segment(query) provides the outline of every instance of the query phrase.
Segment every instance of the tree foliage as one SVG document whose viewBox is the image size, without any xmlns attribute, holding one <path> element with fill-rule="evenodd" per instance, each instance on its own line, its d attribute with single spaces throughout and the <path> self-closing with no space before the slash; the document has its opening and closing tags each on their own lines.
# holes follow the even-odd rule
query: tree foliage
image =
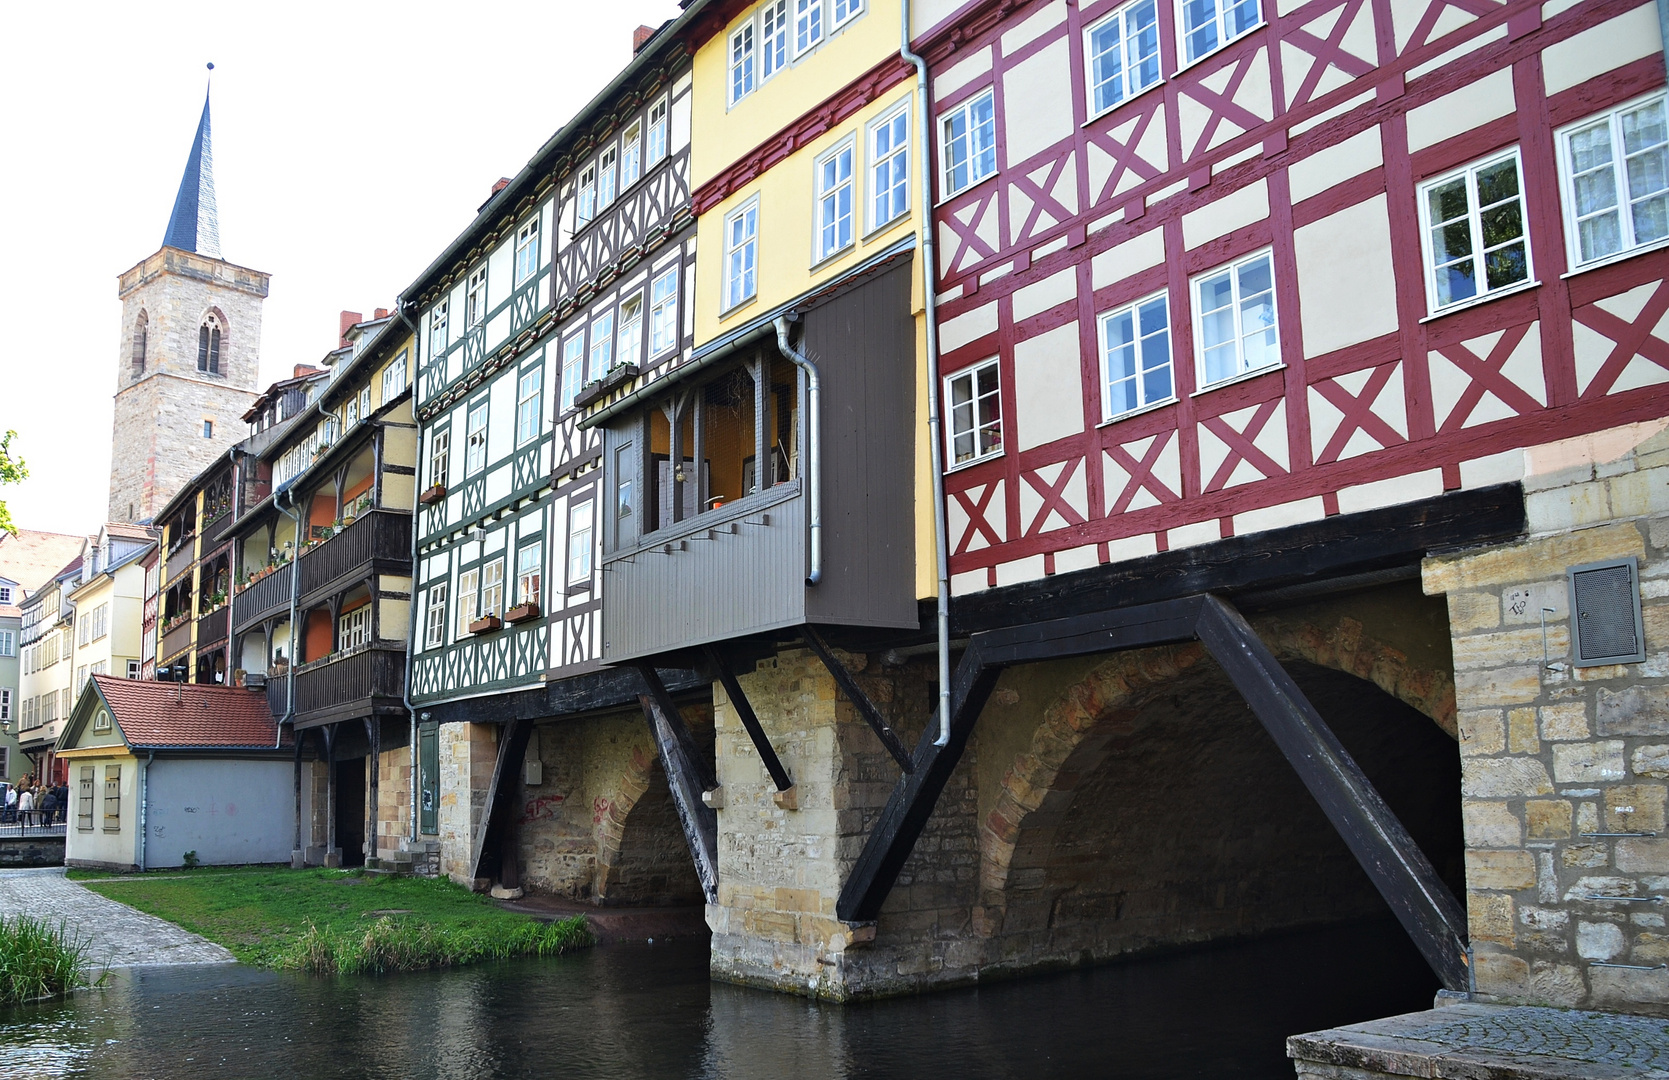
<svg viewBox="0 0 1669 1080">
<path fill-rule="evenodd" d="M 20 457 L 14 457 L 10 444 L 17 436 L 16 430 L 8 430 L 0 440 L 0 486 L 21 482 L 29 475 L 25 461 Z M 0 500 L 0 534 L 16 534 L 17 530 L 4 500 Z"/>
</svg>

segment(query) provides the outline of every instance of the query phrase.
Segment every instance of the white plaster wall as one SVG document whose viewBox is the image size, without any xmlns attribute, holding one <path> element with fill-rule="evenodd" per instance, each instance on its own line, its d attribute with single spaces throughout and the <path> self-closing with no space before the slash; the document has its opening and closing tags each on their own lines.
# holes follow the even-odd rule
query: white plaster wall
<svg viewBox="0 0 1669 1080">
<path fill-rule="evenodd" d="M 1073 321 L 1037 336 L 1017 343 L 1014 348 L 1014 376 L 1017 415 L 1013 426 L 1017 448 L 1023 451 L 1084 430 L 1083 400 L 1078 323 Z"/>
<path fill-rule="evenodd" d="M 998 330 L 998 316 L 997 305 L 994 301 L 942 322 L 940 326 L 940 347 L 942 352 L 950 352 Z"/>
<path fill-rule="evenodd" d="M 1016 290 L 1011 298 L 1013 320 L 1021 321 L 1073 298 L 1077 295 L 1076 268 L 1068 267 L 1042 280 Z"/>
<path fill-rule="evenodd" d="M 1414 152 L 1473 129 L 1485 123 L 1514 112 L 1515 102 L 1511 69 L 1506 67 L 1410 111 L 1406 116 L 1409 151 Z"/>
<path fill-rule="evenodd" d="M 1377 125 L 1345 140 L 1292 163 L 1288 169 L 1290 197 L 1295 204 L 1383 164 L 1382 146 L 1380 129 Z"/>
<path fill-rule="evenodd" d="M 1542 50 L 1543 73 L 1547 94 L 1554 94 L 1633 61 L 1663 52 L 1663 45 L 1656 4 L 1647 3 Z"/>
<path fill-rule="evenodd" d="M 1267 182 L 1261 179 L 1255 183 L 1248 185 L 1183 216 L 1182 229 L 1185 247 L 1190 249 L 1268 217 L 1269 213 Z"/>
<path fill-rule="evenodd" d="M 1164 262 L 1165 253 L 1162 229 L 1157 227 L 1114 246 L 1092 258 L 1092 287 L 1098 289 Z"/>
<path fill-rule="evenodd" d="M 1000 119 L 1006 139 L 1007 163 L 1012 164 L 1022 162 L 1072 134 L 1072 111 L 1067 104 L 1075 90 L 1071 80 L 1070 59 L 1067 41 L 1063 36 L 1003 74 L 1004 114 Z"/>
<path fill-rule="evenodd" d="M 1294 240 L 1305 357 L 1323 354 L 1397 330 L 1396 295 L 1386 197 L 1381 194 L 1295 230 Z"/>
</svg>

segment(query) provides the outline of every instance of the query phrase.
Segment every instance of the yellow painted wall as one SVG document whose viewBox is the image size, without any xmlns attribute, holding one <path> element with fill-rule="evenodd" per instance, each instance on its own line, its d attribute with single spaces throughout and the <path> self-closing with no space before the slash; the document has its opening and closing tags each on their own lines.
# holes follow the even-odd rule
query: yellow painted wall
<svg viewBox="0 0 1669 1080">
<path fill-rule="evenodd" d="M 124 752 L 115 754 L 101 748 L 90 752 L 73 750 L 66 752 L 71 805 L 66 832 L 66 862 L 71 865 L 90 863 L 115 867 L 138 866 L 138 780 L 141 764 L 138 759 Z M 104 790 L 106 766 L 120 765 L 119 830 L 106 830 L 104 822 Z M 91 766 L 94 770 L 92 793 L 93 822 L 91 830 L 82 830 L 79 821 L 80 778 L 83 766 Z"/>
</svg>

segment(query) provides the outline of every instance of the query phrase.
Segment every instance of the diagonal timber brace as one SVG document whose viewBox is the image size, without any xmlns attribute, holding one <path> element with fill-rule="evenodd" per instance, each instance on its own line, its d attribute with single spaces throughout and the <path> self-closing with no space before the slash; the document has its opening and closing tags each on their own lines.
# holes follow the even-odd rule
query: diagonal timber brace
<svg viewBox="0 0 1669 1080">
<path fill-rule="evenodd" d="M 718 898 L 717 853 L 717 816 L 714 809 L 704 804 L 702 794 L 717 785 L 668 691 L 651 663 L 637 664 L 647 690 L 639 699 L 657 746 L 658 753 L 707 903 L 716 903 Z"/>
<path fill-rule="evenodd" d="M 1234 607 L 1214 595 L 1197 595 L 1169 601 L 974 634 L 953 678 L 949 744 L 935 747 L 931 727 L 921 738 L 914 753 L 914 770 L 900 779 L 851 872 L 836 905 L 839 918 L 850 921 L 874 920 L 965 749 L 969 736 L 1003 669 L 1013 664 L 1198 640 L 1222 666 L 1345 841 L 1444 985 L 1456 991 L 1468 988 L 1465 914 L 1422 852 L 1306 698 Z"/>
<path fill-rule="evenodd" d="M 707 645 L 705 653 L 740 720 L 778 791 L 787 791 L 793 786 L 793 782 L 768 739 L 749 701 L 728 664 L 715 648 Z"/>
<path fill-rule="evenodd" d="M 855 706 L 888 751 L 907 775 L 914 771 L 915 763 L 897 735 L 846 668 L 835 657 L 824 640 L 812 626 L 806 625 L 803 629 L 803 636 L 809 646 L 818 656 L 842 692 Z"/>
<path fill-rule="evenodd" d="M 485 808 L 472 840 L 471 879 L 479 879 L 486 870 L 487 876 L 500 877 L 501 865 L 505 858 L 515 859 L 515 852 L 507 849 L 504 837 L 509 830 L 516 800 L 516 775 L 522 767 L 526 749 L 533 731 L 532 721 L 512 716 L 501 729 L 494 769 L 487 793 Z"/>
</svg>

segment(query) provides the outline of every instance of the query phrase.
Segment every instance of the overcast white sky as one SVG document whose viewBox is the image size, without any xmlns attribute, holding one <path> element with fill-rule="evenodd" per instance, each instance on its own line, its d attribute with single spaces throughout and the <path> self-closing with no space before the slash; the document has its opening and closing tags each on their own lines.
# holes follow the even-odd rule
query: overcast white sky
<svg viewBox="0 0 1669 1080">
<path fill-rule="evenodd" d="M 264 4 L 150 3 L 17 4 L 8 8 L 0 53 L 0 288 L 13 342 L 0 352 L 0 431 L 15 428 L 31 479 L 0 491 L 19 527 L 83 533 L 95 531 L 106 510 L 113 392 L 121 346 L 117 276 L 159 248 L 202 104 L 206 62 L 214 61 L 213 152 L 223 258 L 273 275 L 261 346 L 263 385 L 333 347 L 339 310 L 371 311 L 390 302 L 470 221 L 497 178 L 515 174 L 544 141 L 629 61 L 631 30 L 676 16 L 676 0 L 551 0 L 511 3 L 292 2 Z"/>
</svg>

